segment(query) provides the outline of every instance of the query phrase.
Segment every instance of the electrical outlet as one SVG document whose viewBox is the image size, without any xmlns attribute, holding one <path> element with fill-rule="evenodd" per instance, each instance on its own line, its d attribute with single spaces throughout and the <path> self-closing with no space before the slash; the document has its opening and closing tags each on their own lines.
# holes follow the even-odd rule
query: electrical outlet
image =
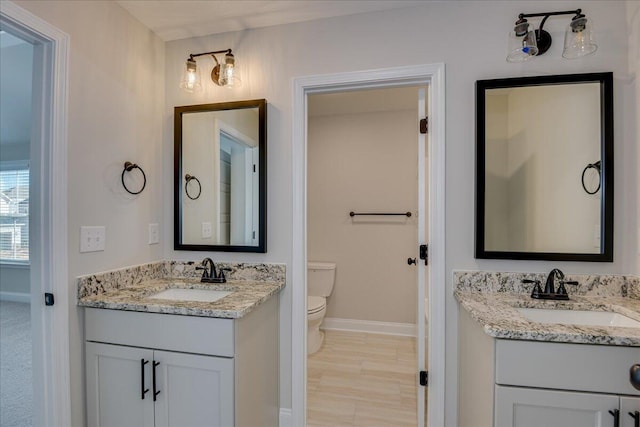
<svg viewBox="0 0 640 427">
<path fill-rule="evenodd" d="M 212 226 L 211 222 L 203 222 L 202 225 L 202 238 L 211 238 L 212 236 Z"/>
<path fill-rule="evenodd" d="M 105 226 L 81 226 L 80 235 L 80 253 L 87 252 L 104 251 L 105 249 L 106 235 Z"/>
<path fill-rule="evenodd" d="M 150 245 L 159 243 L 159 224 L 155 223 L 151 223 L 153 224 L 149 224 L 148 233 L 148 244 Z"/>
</svg>

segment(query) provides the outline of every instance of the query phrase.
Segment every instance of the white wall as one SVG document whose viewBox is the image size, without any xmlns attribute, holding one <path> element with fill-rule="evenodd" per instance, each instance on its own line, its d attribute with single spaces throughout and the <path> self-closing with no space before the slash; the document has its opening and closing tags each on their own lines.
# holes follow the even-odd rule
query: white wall
<svg viewBox="0 0 640 427">
<path fill-rule="evenodd" d="M 71 380 L 73 426 L 84 426 L 83 334 L 81 310 L 76 307 L 76 276 L 155 260 L 163 258 L 162 245 L 148 246 L 148 223 L 164 221 L 164 198 L 170 190 L 162 185 L 162 122 L 164 99 L 164 43 L 113 1 L 18 1 L 16 3 L 70 35 L 68 127 L 68 225 Z M 81 225 L 106 225 L 106 250 L 102 252 L 79 254 L 79 229 Z M 131 196 L 121 187 L 120 176 L 126 160 L 139 164 L 147 174 L 147 187 L 139 196 Z"/>
<path fill-rule="evenodd" d="M 640 120 L 637 119 L 640 114 L 640 2 L 634 0 L 630 0 L 626 2 L 627 9 L 628 39 L 629 50 L 628 67 L 630 92 L 632 93 L 635 86 L 635 105 L 630 105 L 630 117 L 635 117 L 635 130 L 632 124 L 629 128 L 629 137 L 636 141 L 640 140 Z M 640 225 L 636 223 L 637 229 L 636 235 L 637 239 L 636 251 L 637 261 L 636 272 L 640 274 Z M 635 150 L 630 150 L 629 154 L 631 158 L 635 158 L 636 165 L 640 165 L 640 143 L 636 143 Z M 640 175 L 637 168 L 635 170 L 636 200 L 640 202 Z M 640 208 L 636 203 L 636 218 L 640 213 Z"/>
<path fill-rule="evenodd" d="M 260 98 L 268 100 L 268 253 L 264 255 L 224 253 L 212 254 L 216 260 L 291 262 L 292 189 L 291 174 L 292 130 L 292 79 L 299 76 L 442 62 L 446 64 L 446 161 L 447 165 L 446 204 L 446 261 L 447 277 L 455 269 L 526 271 L 547 271 L 556 266 L 570 273 L 626 273 L 637 271 L 637 184 L 636 96 L 628 67 L 629 41 L 626 3 L 610 1 L 570 2 L 553 2 L 553 10 L 582 8 L 596 22 L 595 33 L 600 48 L 594 56 L 571 61 L 561 58 L 563 34 L 568 18 L 550 18 L 544 26 L 556 40 L 548 53 L 529 63 L 509 64 L 505 61 L 507 34 L 520 12 L 546 11 L 552 3 L 495 1 L 459 2 L 431 2 L 412 8 L 358 15 L 188 39 L 166 43 L 166 84 L 164 185 L 169 190 L 172 185 L 172 107 L 178 105 Z M 477 79 L 600 71 L 613 71 L 615 82 L 615 247 L 615 263 L 528 262 L 474 259 L 474 83 Z M 231 91 L 208 84 L 204 94 L 189 94 L 179 91 L 180 72 L 189 53 L 231 47 L 242 70 L 243 87 Z M 449 289 L 446 303 L 447 363 L 447 424 L 455 422 L 457 305 Z M 281 405 L 288 408 L 291 400 L 290 357 L 291 347 L 291 288 L 300 284 L 289 282 L 281 297 Z M 166 254 L 170 258 L 203 258 L 204 253 L 174 252 L 168 244 Z M 173 206 L 172 197 L 166 197 L 165 216 L 171 218 Z M 452 287 L 450 282 L 431 285 Z M 168 220 L 165 233 L 172 231 Z"/>
<path fill-rule="evenodd" d="M 415 256 L 418 244 L 417 191 L 418 162 L 417 125 L 417 89 L 415 89 L 416 102 L 414 110 L 315 116 L 308 118 L 308 229 L 308 260 L 337 262 L 335 289 L 327 302 L 327 317 L 412 324 L 416 322 L 417 268 L 407 264 L 406 259 Z M 412 217 L 349 217 L 351 210 L 358 212 L 413 212 Z"/>
</svg>

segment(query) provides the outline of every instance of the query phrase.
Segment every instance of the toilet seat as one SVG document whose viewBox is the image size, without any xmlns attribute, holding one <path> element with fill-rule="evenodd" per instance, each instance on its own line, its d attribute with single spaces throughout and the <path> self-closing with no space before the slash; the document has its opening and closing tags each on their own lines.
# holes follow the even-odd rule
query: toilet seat
<svg viewBox="0 0 640 427">
<path fill-rule="evenodd" d="M 326 298 L 317 296 L 309 296 L 308 299 L 308 309 L 307 313 L 310 314 L 314 314 L 319 312 L 323 310 L 326 306 Z"/>
</svg>

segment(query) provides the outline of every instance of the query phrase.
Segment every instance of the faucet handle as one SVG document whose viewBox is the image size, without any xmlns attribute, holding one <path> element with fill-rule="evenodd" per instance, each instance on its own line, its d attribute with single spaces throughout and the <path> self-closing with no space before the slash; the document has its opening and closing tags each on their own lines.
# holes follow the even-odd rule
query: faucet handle
<svg viewBox="0 0 640 427">
<path fill-rule="evenodd" d="M 556 292 L 559 295 L 567 295 L 567 292 L 565 286 L 564 287 L 565 284 L 570 285 L 579 285 L 579 282 L 575 281 L 566 281 L 562 280 L 559 282 L 560 284 Z"/>
<path fill-rule="evenodd" d="M 523 279 L 522 282 L 524 284 L 528 284 L 532 283 L 535 284 L 531 294 L 531 297 L 537 299 L 542 292 L 541 286 L 541 282 L 539 280 Z"/>
<path fill-rule="evenodd" d="M 196 265 L 195 270 L 203 270 L 202 277 L 205 278 L 209 278 L 209 272 L 207 267 L 200 265 L 202 266 L 197 266 Z"/>
<path fill-rule="evenodd" d="M 225 273 L 223 272 L 228 271 L 232 271 L 232 269 L 230 268 L 219 268 L 218 271 L 219 271 L 219 275 L 218 277 L 222 279 L 226 279 Z"/>
</svg>

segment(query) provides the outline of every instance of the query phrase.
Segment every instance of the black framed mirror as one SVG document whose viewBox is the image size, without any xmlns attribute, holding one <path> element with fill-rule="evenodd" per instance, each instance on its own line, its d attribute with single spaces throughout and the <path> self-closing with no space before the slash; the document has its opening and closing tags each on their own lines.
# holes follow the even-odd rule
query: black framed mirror
<svg viewBox="0 0 640 427">
<path fill-rule="evenodd" d="M 182 250 L 266 253 L 266 182 L 267 164 L 266 100 L 254 100 L 175 107 L 174 124 L 174 249 Z"/>
<path fill-rule="evenodd" d="M 560 75 L 483 80 L 476 81 L 476 168 L 475 257 L 485 259 L 500 259 L 613 262 L 613 73 L 602 73 Z"/>
</svg>

